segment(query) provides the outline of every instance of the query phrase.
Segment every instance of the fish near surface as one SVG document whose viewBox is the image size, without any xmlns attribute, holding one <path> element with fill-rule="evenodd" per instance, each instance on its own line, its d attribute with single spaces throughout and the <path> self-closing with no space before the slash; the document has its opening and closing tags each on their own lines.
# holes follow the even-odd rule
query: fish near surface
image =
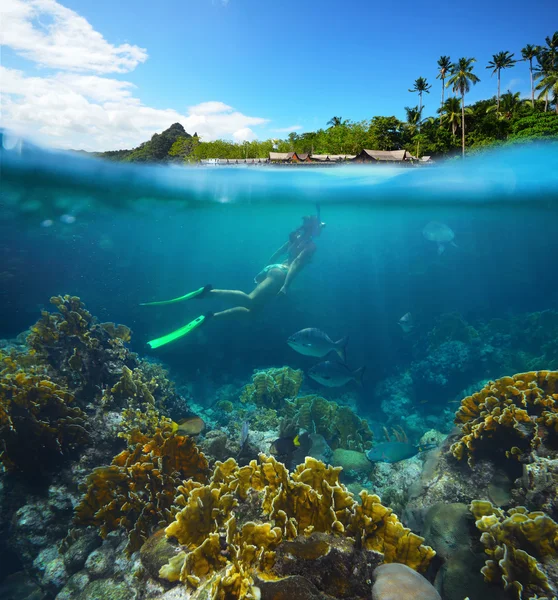
<svg viewBox="0 0 558 600">
<path fill-rule="evenodd" d="M 289 337 L 287 344 L 297 352 L 303 355 L 322 358 L 334 350 L 336 352 L 345 363 L 345 350 L 348 339 L 347 337 L 342 338 L 336 342 L 331 339 L 327 334 L 316 328 L 306 328 Z"/>
<path fill-rule="evenodd" d="M 309 370 L 308 375 L 317 382 L 327 387 L 340 387 L 353 380 L 360 385 L 362 385 L 362 380 L 365 369 L 365 366 L 353 371 L 349 368 L 345 364 L 333 361 L 325 361 L 316 365 Z"/>
<path fill-rule="evenodd" d="M 430 221 L 423 229 L 423 236 L 428 240 L 437 243 L 438 247 L 437 251 L 440 256 L 445 250 L 445 245 L 449 243 L 455 247 L 457 247 L 454 241 L 455 234 L 451 228 L 445 224 L 435 221 Z"/>
<path fill-rule="evenodd" d="M 398 322 L 404 333 L 409 333 L 414 327 L 414 323 L 413 318 L 410 312 L 407 312 Z"/>
<path fill-rule="evenodd" d="M 379 462 L 394 463 L 411 458 L 422 452 L 436 447 L 436 444 L 425 444 L 421 446 L 416 446 L 407 442 L 392 441 L 394 442 L 382 442 L 376 445 L 366 453 L 367 458 L 372 462 Z"/>
</svg>

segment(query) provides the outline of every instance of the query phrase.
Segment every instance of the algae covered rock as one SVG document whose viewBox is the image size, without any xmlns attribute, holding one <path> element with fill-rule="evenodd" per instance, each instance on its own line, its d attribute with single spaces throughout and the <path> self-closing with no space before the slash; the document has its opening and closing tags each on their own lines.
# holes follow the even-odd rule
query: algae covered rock
<svg viewBox="0 0 558 600">
<path fill-rule="evenodd" d="M 111 579 L 99 579 L 88 584 L 85 588 L 79 595 L 75 597 L 75 600 L 132 600 L 137 596 L 134 592 L 128 585 L 123 582 L 116 582 Z"/>
<path fill-rule="evenodd" d="M 151 577 L 158 578 L 161 567 L 168 563 L 172 557 L 176 554 L 176 546 L 171 543 L 169 539 L 165 534 L 165 527 L 150 536 L 140 549 L 140 553 L 141 563 Z"/>
<path fill-rule="evenodd" d="M 435 588 L 420 574 L 405 565 L 397 563 L 380 565 L 374 572 L 374 584 L 372 590 L 372 600 L 443 600 Z"/>
<path fill-rule="evenodd" d="M 257 580 L 256 582 L 261 594 L 261 600 L 322 600 L 324 597 L 314 585 L 307 579 L 301 576 L 294 575 L 275 581 L 263 581 Z"/>
</svg>

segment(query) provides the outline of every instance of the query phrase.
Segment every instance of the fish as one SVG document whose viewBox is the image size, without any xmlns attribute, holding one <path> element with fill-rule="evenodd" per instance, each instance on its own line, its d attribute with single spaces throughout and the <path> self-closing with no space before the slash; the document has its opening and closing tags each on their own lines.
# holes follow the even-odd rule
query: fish
<svg viewBox="0 0 558 600">
<path fill-rule="evenodd" d="M 181 435 L 191 435 L 189 436 L 197 435 L 202 432 L 205 428 L 205 422 L 199 417 L 194 415 L 182 419 L 177 422 L 173 421 L 172 424 L 172 432 Z"/>
<path fill-rule="evenodd" d="M 76 222 L 76 217 L 72 215 L 68 214 L 62 214 L 64 215 L 60 216 L 60 221 L 63 223 L 68 224 L 72 224 Z"/>
<path fill-rule="evenodd" d="M 445 245 L 449 243 L 455 247 L 457 247 L 454 241 L 455 234 L 451 228 L 445 224 L 435 221 L 430 221 L 423 229 L 423 236 L 428 240 L 437 243 L 438 247 L 437 251 L 440 256 L 445 250 Z"/>
<path fill-rule="evenodd" d="M 287 341 L 288 345 L 297 352 L 303 355 L 322 358 L 333 351 L 337 352 L 343 362 L 346 362 L 346 346 L 348 341 L 348 337 L 344 337 L 335 342 L 324 332 L 316 328 L 305 328 L 290 336 Z"/>
<path fill-rule="evenodd" d="M 411 458 L 420 453 L 436 447 L 436 444 L 424 444 L 420 446 L 416 446 L 407 442 L 392 441 L 388 442 L 382 442 L 376 445 L 366 453 L 367 458 L 372 462 L 379 462 L 394 463 Z"/>
<path fill-rule="evenodd" d="M 409 333 L 414 327 L 414 323 L 413 318 L 410 312 L 408 312 L 400 318 L 398 322 L 404 333 Z"/>
<path fill-rule="evenodd" d="M 345 364 L 333 361 L 324 361 L 314 366 L 308 371 L 308 375 L 317 382 L 327 387 L 340 387 L 353 380 L 361 386 L 365 367 L 361 367 L 353 371 Z"/>
<path fill-rule="evenodd" d="M 46 228 L 50 227 L 53 225 L 54 221 L 51 219 L 44 219 L 40 224 L 41 227 Z"/>
<path fill-rule="evenodd" d="M 312 442 L 310 436 L 306 431 L 304 433 L 291 436 L 280 437 L 270 444 L 270 453 L 276 456 L 288 459 L 289 463 L 295 451 L 302 453 L 306 453 L 310 450 Z"/>
</svg>

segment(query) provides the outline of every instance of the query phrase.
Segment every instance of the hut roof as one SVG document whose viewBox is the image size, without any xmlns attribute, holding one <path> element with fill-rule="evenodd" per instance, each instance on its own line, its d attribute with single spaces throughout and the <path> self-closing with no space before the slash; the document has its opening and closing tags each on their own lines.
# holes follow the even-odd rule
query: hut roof
<svg viewBox="0 0 558 600">
<path fill-rule="evenodd" d="M 365 153 L 371 158 L 377 161 L 387 161 L 385 162 L 404 161 L 407 154 L 406 150 L 383 151 L 375 150 L 363 149 L 363 153 Z"/>
<path fill-rule="evenodd" d="M 269 155 L 269 159 L 272 160 L 289 160 L 294 156 L 294 152 L 281 153 L 277 152 L 270 152 Z"/>
</svg>

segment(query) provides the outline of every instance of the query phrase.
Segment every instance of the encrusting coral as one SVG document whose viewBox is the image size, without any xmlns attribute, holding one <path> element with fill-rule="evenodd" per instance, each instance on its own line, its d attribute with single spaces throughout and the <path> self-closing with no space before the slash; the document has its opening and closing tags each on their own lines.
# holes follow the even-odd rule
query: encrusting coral
<svg viewBox="0 0 558 600">
<path fill-rule="evenodd" d="M 130 553 L 140 548 L 153 529 L 169 524 L 180 506 L 175 506 L 177 487 L 189 478 L 192 482 L 204 482 L 208 474 L 208 462 L 190 437 L 173 434 L 168 425 L 150 437 L 135 429 L 126 435 L 129 447 L 114 458 L 110 466 L 98 467 L 88 476 L 85 484 L 86 492 L 76 510 L 74 524 L 81 526 L 93 525 L 100 528 L 100 533 L 103 538 L 110 532 L 121 527 L 129 533 L 126 551 Z"/>
<path fill-rule="evenodd" d="M 261 371 L 257 371 L 252 377 L 252 382 L 244 387 L 241 393 L 240 400 L 244 403 L 253 403 L 259 406 L 277 409 L 281 408 L 286 398 L 296 398 L 304 377 L 302 371 L 292 369 L 289 367 L 282 367 L 280 368 L 272 368 Z"/>
<path fill-rule="evenodd" d="M 519 459 L 525 453 L 538 448 L 543 443 L 548 444 L 558 439 L 558 371 L 534 371 L 501 378 L 489 383 L 479 392 L 463 399 L 455 419 L 456 424 L 462 424 L 462 437 L 450 447 L 453 454 L 459 461 L 467 454 L 469 464 L 473 466 L 475 456 L 483 450 L 488 450 L 492 455 L 496 452 L 505 453 L 506 457 Z"/>
<path fill-rule="evenodd" d="M 501 583 L 512 597 L 521 600 L 535 597 L 540 594 L 555 593 L 544 570 L 548 568 L 555 570 L 558 566 L 558 524 L 541 511 L 531 512 L 521 506 L 510 509 L 507 513 L 493 506 L 490 502 L 474 500 L 469 507 L 476 520 L 476 527 L 482 532 L 481 541 L 489 558 L 481 570 L 487 582 Z"/>
<path fill-rule="evenodd" d="M 74 405 L 74 396 L 68 389 L 50 379 L 44 367 L 35 361 L 34 353 L 15 353 L 5 354 L 0 352 L 0 461 L 8 471 L 30 474 L 42 474 L 54 465 L 58 464 L 75 450 L 89 441 L 89 435 L 86 428 L 85 415 L 82 410 Z"/>
<path fill-rule="evenodd" d="M 257 580 L 279 579 L 274 570 L 277 553 L 282 544 L 295 540 L 304 547 L 304 541 L 315 536 L 326 535 L 307 546 L 307 551 L 317 559 L 329 552 L 336 539 L 351 542 L 363 551 L 375 552 L 385 562 L 402 562 L 419 571 L 425 570 L 435 553 L 431 548 L 422 544 L 424 540 L 403 526 L 390 509 L 383 506 L 378 497 L 362 491 L 360 504 L 339 481 L 340 469 L 329 466 L 309 457 L 291 473 L 272 457 L 260 455 L 260 459 L 240 468 L 232 457 L 225 462 L 217 462 L 212 478 L 207 485 L 189 481 L 179 488 L 182 495 L 177 500 L 184 508 L 176 514 L 176 518 L 166 529 L 167 536 L 178 541 L 182 549 L 160 571 L 160 577 L 172 582 L 179 581 L 208 592 L 210 597 L 215 599 L 258 598 Z"/>
<path fill-rule="evenodd" d="M 332 449 L 341 448 L 363 452 L 371 447 L 373 435 L 366 420 L 358 417 L 350 407 L 337 404 L 336 402 L 329 401 L 317 395 L 308 395 L 290 400 L 286 400 L 284 408 L 281 412 L 286 418 L 295 422 L 301 427 L 313 433 L 317 433 L 324 436 Z"/>
</svg>

